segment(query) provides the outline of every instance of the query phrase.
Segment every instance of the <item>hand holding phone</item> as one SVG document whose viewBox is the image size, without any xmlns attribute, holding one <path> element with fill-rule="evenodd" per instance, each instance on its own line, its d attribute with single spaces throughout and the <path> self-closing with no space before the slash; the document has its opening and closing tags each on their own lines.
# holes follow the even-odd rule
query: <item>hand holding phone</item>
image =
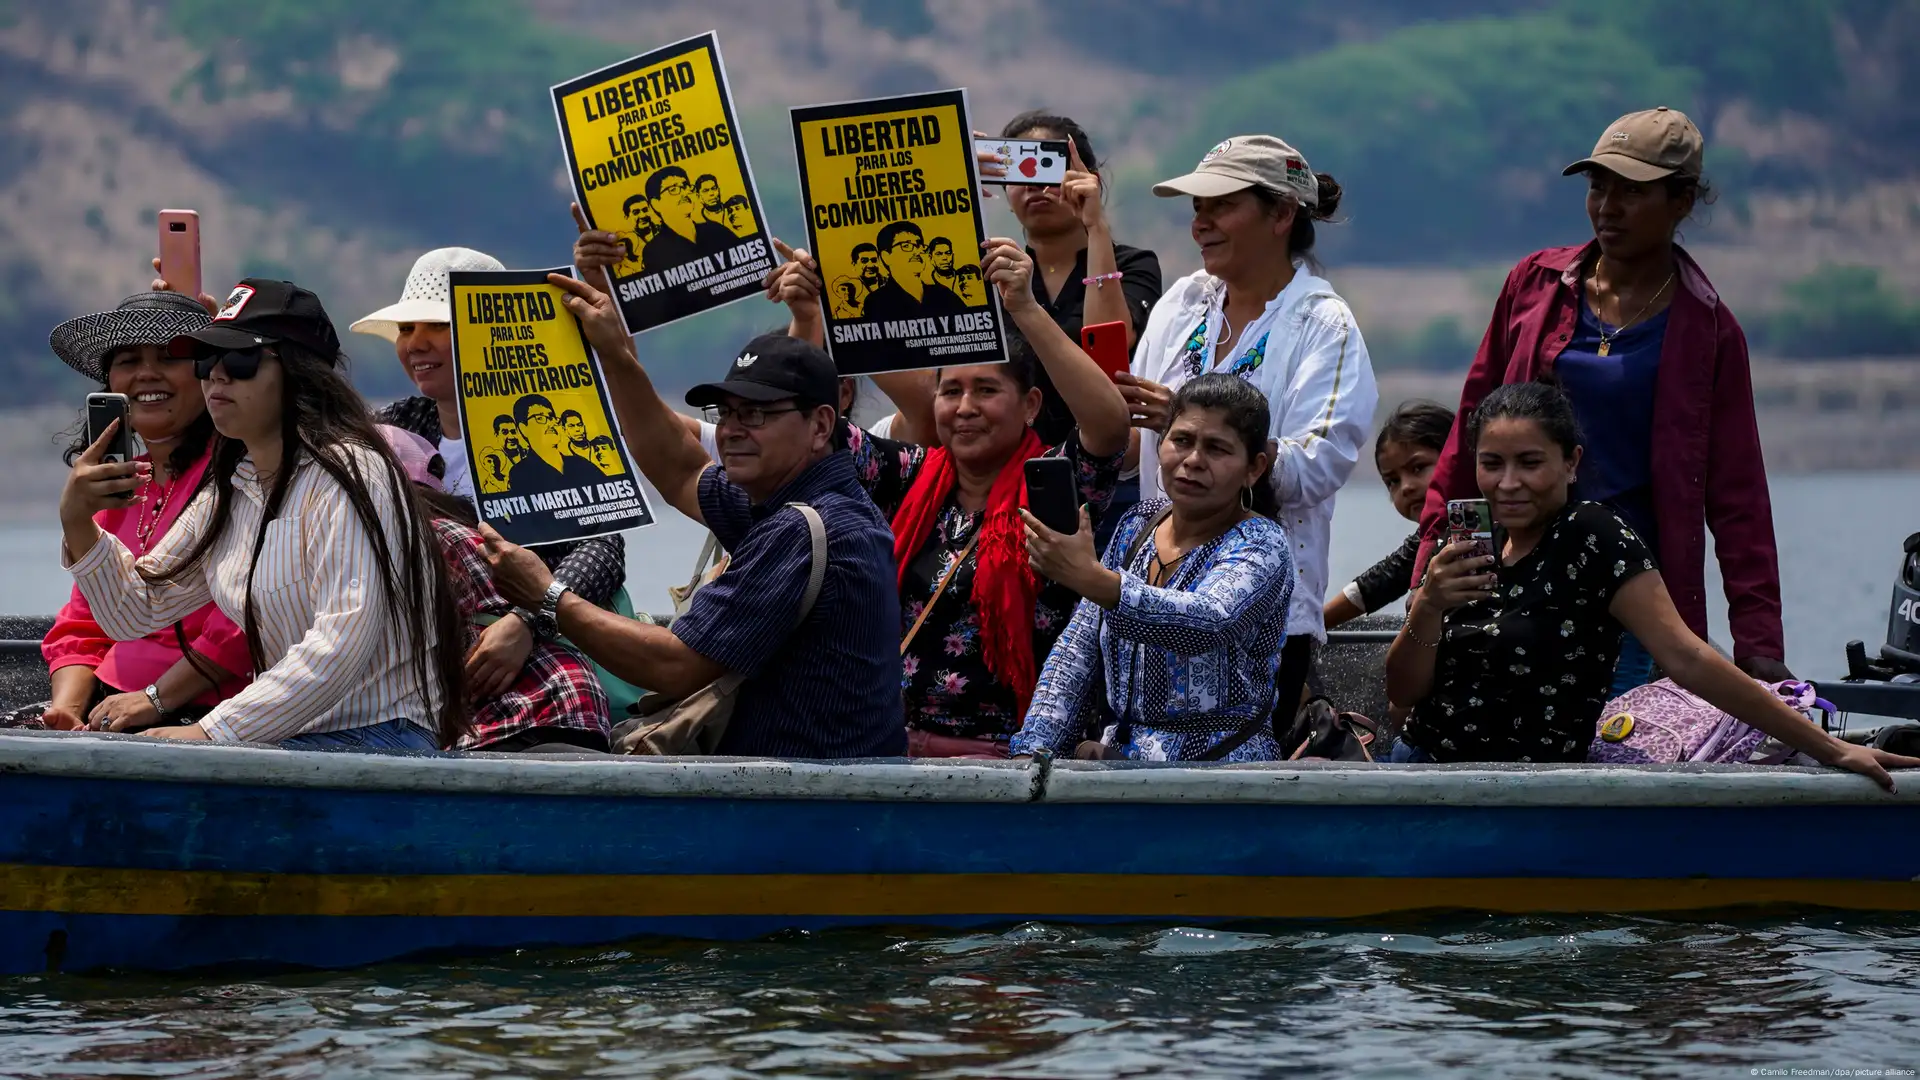
<svg viewBox="0 0 1920 1080">
<path fill-rule="evenodd" d="M 1116 321 L 1106 323 L 1084 326 L 1081 331 L 1081 342 L 1083 349 L 1110 379 L 1122 372 L 1129 370 L 1130 360 L 1126 339 L 1128 326 L 1125 322 Z"/>
<path fill-rule="evenodd" d="M 1069 535 L 1078 532 L 1080 520 L 1078 493 L 1072 463 L 1060 456 L 1034 457 L 1024 462 L 1027 491 L 1027 507 L 1030 513 L 1049 529 L 1057 533 Z"/>
<path fill-rule="evenodd" d="M 981 183 L 1006 186 L 1058 186 L 1064 181 L 1069 161 L 1068 143 L 1064 140 L 996 139 L 975 138 L 974 143 L 976 160 L 996 156 L 1005 161 L 1004 176 L 992 176 L 982 173 Z"/>
<path fill-rule="evenodd" d="M 158 217 L 159 243 L 159 274 L 171 290 L 196 299 L 202 291 L 199 216 L 195 210 L 160 210 Z"/>
<path fill-rule="evenodd" d="M 1449 544 L 1464 541 L 1474 544 L 1474 555 L 1485 557 L 1494 555 L 1494 526 L 1489 502 L 1484 499 L 1448 500 L 1447 505 L 1447 540 Z"/>
<path fill-rule="evenodd" d="M 102 463 L 122 463 L 132 460 L 131 433 L 128 421 L 131 400 L 124 393 L 90 393 L 86 400 L 87 426 L 87 441 L 89 445 L 99 440 L 113 422 L 119 420 L 119 426 L 101 459 Z"/>
</svg>

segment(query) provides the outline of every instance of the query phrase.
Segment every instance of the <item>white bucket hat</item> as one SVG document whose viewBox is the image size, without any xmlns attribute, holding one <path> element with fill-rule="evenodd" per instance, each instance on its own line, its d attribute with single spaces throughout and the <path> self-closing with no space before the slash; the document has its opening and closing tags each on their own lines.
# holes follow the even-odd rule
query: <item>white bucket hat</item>
<svg viewBox="0 0 1920 1080">
<path fill-rule="evenodd" d="M 449 283 L 449 271 L 500 271 L 506 269 L 499 260 L 476 250 L 458 247 L 431 250 L 415 261 L 398 302 L 375 311 L 350 325 L 350 331 L 380 336 L 391 343 L 397 339 L 400 325 L 407 323 L 450 323 L 452 319 Z"/>
</svg>

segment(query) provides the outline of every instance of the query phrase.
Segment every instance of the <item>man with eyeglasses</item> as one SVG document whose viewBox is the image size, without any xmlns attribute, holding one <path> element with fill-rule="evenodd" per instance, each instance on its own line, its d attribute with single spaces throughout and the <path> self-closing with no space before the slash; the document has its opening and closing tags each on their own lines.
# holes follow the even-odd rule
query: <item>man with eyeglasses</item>
<svg viewBox="0 0 1920 1080">
<path fill-rule="evenodd" d="M 521 442 L 528 452 L 511 470 L 509 484 L 510 493 L 521 495 L 551 491 L 566 487 L 590 485 L 604 479 L 604 474 L 588 460 L 567 452 L 567 438 L 558 421 L 552 403 L 544 395 L 528 394 L 516 400 L 513 409 L 514 420 Z"/>
<path fill-rule="evenodd" d="M 581 267 L 588 282 L 551 275 L 602 361 L 605 382 L 633 460 L 672 506 L 711 529 L 731 557 L 726 570 L 699 590 L 669 629 L 619 616 L 573 597 L 524 550 L 494 539 L 488 544 L 498 586 L 511 600 L 543 600 L 567 638 L 614 675 L 670 696 L 686 695 L 731 672 L 743 678 L 718 754 L 825 759 L 905 755 L 906 741 L 899 682 L 898 601 L 891 530 L 857 480 L 851 454 L 836 447 L 840 385 L 831 360 L 819 346 L 780 334 L 765 334 L 746 344 L 721 381 L 696 386 L 685 395 L 688 404 L 708 410 L 717 422 L 719 465 L 710 460 L 687 422 L 660 397 L 642 366 L 597 267 Z M 808 505 L 822 517 L 828 541 L 824 581 L 811 611 L 800 617 L 814 562 L 810 527 L 793 503 Z"/>
<path fill-rule="evenodd" d="M 734 243 L 736 237 L 725 225 L 704 218 L 696 191 L 684 168 L 670 165 L 655 171 L 646 180 L 645 193 L 660 227 L 658 232 L 647 242 L 640 256 L 648 273 L 657 273 L 704 257 L 720 255 Z"/>
<path fill-rule="evenodd" d="M 882 227 L 876 241 L 880 260 L 891 279 L 877 288 L 864 300 L 863 317 L 890 320 L 954 315 L 966 311 L 965 305 L 952 290 L 933 280 L 921 229 L 911 221 L 896 221 Z"/>
</svg>

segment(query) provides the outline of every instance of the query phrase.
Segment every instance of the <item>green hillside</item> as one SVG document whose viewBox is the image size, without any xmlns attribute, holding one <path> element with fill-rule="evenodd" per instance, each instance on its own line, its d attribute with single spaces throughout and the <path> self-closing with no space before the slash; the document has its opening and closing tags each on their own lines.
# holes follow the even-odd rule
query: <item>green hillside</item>
<svg viewBox="0 0 1920 1080">
<path fill-rule="evenodd" d="M 1733 110 L 1764 120 L 1798 116 L 1824 133 L 1816 154 L 1787 145 L 1755 155 L 1720 145 L 1709 159 L 1726 214 L 1738 221 L 1745 199 L 1760 190 L 1843 190 L 1875 179 L 1913 175 L 1920 133 L 1920 0 L 1618 0 L 1606 6 L 1527 0 L 1343 0 L 1277 5 L 1260 0 L 1054 0 L 1031 32 L 1052 34 L 1061 70 L 1096 61 L 1138 69 L 1140 87 L 1099 118 L 1105 144 L 1126 149 L 1115 183 L 1144 182 L 1147 172 L 1185 170 L 1212 141 L 1235 132 L 1282 132 L 1348 188 L 1346 228 L 1327 231 L 1327 255 L 1345 264 L 1476 265 L 1582 235 L 1581 205 L 1556 183 L 1556 170 L 1615 114 L 1661 102 L 1685 108 L 1707 125 Z M 0 187 L 53 151 L 56 141 L 30 119 L 45 103 L 116 114 L 140 136 L 177 153 L 261 219 L 288 212 L 334 239 L 243 251 L 240 271 L 294 275 L 358 302 L 395 290 L 340 253 L 367 243 L 395 253 L 456 241 L 491 251 L 513 266 L 564 262 L 572 237 L 547 86 L 661 42 L 596 33 L 586 16 L 618 16 L 613 4 L 562 20 L 519 0 L 256 0 L 246 5 L 180 0 L 134 6 L 148 22 L 118 30 L 137 43 L 150 34 L 194 56 L 154 99 L 52 53 L 0 63 Z M 32 241 L 43 220 L 0 220 L 0 370 L 24 400 L 73 390 L 46 368 L 45 332 L 74 306 Z M 780 318 L 778 310 L 751 300 L 649 335 L 642 344 L 670 383 Z M 773 227 L 784 237 L 802 237 L 785 106 L 742 96 L 745 135 Z M 994 50 L 1000 38 L 944 41 L 938 11 L 923 1 L 834 0 L 838 7 L 904 44 L 935 42 L 943 51 Z M 90 24 L 100 8 L 67 15 L 0 2 L 0 23 L 38 18 L 64 47 L 84 52 L 114 28 Z M 862 73 L 839 97 L 926 89 L 927 68 L 903 60 Z M 1137 231 L 1178 229 L 1180 207 L 1129 195 L 1115 211 Z M 820 63 L 801 48 L 756 57 L 728 47 L 734 72 Z M 353 342 L 372 391 L 400 386 L 375 342 Z M 111 206 L 68 226 L 118 236 Z M 106 183 L 138 189 L 141 176 Z"/>
</svg>

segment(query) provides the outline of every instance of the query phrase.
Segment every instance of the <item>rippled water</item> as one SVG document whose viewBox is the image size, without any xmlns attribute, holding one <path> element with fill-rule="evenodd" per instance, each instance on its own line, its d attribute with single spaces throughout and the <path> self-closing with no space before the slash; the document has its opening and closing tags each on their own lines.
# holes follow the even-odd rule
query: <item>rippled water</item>
<svg viewBox="0 0 1920 1080">
<path fill-rule="evenodd" d="M 251 978 L 52 977 L 0 980 L 0 1074 L 12 1076 L 342 1077 L 643 1076 L 682 1077 L 901 1075 L 1059 1077 L 1291 1075 L 1751 1075 L 1766 1068 L 1832 1070 L 1828 1075 L 1912 1075 L 1920 1057 L 1920 917 L 1813 916 L 1687 923 L 1627 917 L 1458 919 L 1238 931 L 1027 926 L 981 935 L 839 932 L 733 944 L 647 942 L 615 950 L 537 952 L 492 960 Z"/>
</svg>

